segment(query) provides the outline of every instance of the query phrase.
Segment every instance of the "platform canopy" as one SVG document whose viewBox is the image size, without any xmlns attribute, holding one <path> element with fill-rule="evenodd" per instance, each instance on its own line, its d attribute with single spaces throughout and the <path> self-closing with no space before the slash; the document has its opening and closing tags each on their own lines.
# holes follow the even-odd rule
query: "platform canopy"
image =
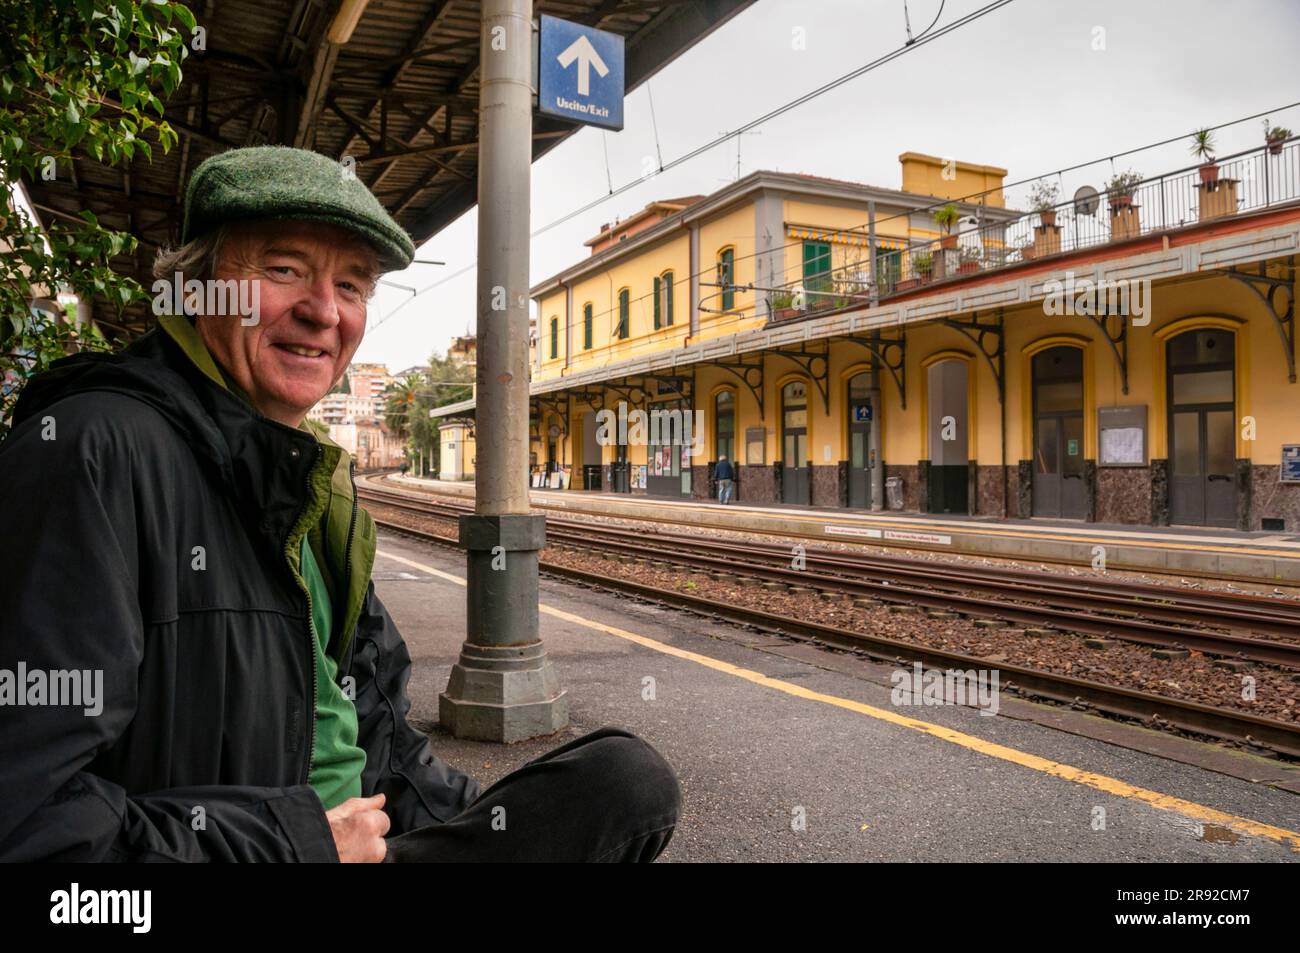
<svg viewBox="0 0 1300 953">
<path fill-rule="evenodd" d="M 113 169 L 84 158 L 74 161 L 70 175 L 53 181 L 27 180 L 25 185 L 38 213 L 48 222 L 91 209 L 106 227 L 133 233 L 140 241 L 136 254 L 112 263 L 148 287 L 151 262 L 157 247 L 177 240 L 184 186 L 193 167 L 212 154 L 245 145 L 288 144 L 310 148 L 338 159 L 353 157 L 356 173 L 420 244 L 475 204 L 477 192 L 478 91 L 480 3 L 475 0 L 296 0 L 282 4 L 255 0 L 197 0 L 190 5 L 205 33 L 205 50 L 192 53 L 184 64 L 182 84 L 166 105 L 165 117 L 180 139 L 166 156 L 156 147 L 152 162 L 142 159 Z M 667 2 L 636 0 L 537 0 L 533 14 L 547 13 L 625 36 L 627 89 L 631 91 L 754 0 L 698 0 Z M 121 336 L 135 336 L 152 325 L 153 316 L 143 304 L 119 317 L 105 300 L 94 302 L 94 320 Z M 539 116 L 534 119 L 534 161 L 581 127 Z"/>
</svg>

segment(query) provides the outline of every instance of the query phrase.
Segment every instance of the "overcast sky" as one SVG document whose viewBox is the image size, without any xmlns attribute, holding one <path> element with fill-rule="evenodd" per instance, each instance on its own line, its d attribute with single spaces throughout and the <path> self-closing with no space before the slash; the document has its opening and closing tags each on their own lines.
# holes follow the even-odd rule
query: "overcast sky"
<svg viewBox="0 0 1300 953">
<path fill-rule="evenodd" d="M 1275 109 L 1300 99 L 1296 49 L 1300 38 L 1300 2 L 1288 0 L 1017 0 L 740 136 L 740 174 L 762 169 L 804 172 L 895 188 L 901 184 L 897 155 L 910 150 L 1008 168 L 1010 183 L 1270 109 L 1273 123 L 1300 130 L 1300 109 Z M 646 156 L 670 160 L 905 44 L 904 0 L 760 0 L 626 96 L 624 129 L 617 133 L 584 127 L 533 165 L 532 232 L 603 196 L 642 175 Z M 370 328 L 355 359 L 384 362 L 394 371 L 424 360 L 475 325 L 476 211 L 471 210 L 422 246 L 419 257 L 447 262 L 445 266 L 415 266 L 388 279 L 418 288 L 449 279 L 397 310 L 410 294 L 382 287 L 371 306 Z M 531 251 L 531 283 L 537 283 L 589 255 L 582 242 L 596 234 L 602 223 L 629 216 L 653 199 L 716 191 L 737 175 L 737 145 L 733 139 L 534 238 Z M 1115 172 L 1133 169 L 1148 175 L 1194 163 L 1182 142 L 1115 161 Z M 1261 119 L 1218 132 L 1221 156 L 1262 143 Z M 1063 176 L 1063 198 L 1085 183 L 1099 188 L 1112 173 L 1110 161 Z M 920 34 L 939 12 L 940 0 L 908 0 L 912 33 Z M 947 0 L 935 31 L 983 6 L 988 0 Z M 1024 188 L 1009 190 L 1010 204 L 1023 203 Z M 651 122 L 651 96 L 659 133 Z"/>
</svg>

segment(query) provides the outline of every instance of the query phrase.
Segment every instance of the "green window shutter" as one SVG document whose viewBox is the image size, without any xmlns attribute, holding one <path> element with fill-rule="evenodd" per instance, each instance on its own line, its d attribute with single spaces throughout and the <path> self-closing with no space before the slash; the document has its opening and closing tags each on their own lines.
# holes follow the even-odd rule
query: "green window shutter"
<svg viewBox="0 0 1300 953">
<path fill-rule="evenodd" d="M 665 313 L 665 326 L 672 326 L 674 322 L 673 310 L 674 276 L 672 272 L 668 272 L 664 275 Z"/>
<path fill-rule="evenodd" d="M 584 306 L 584 349 L 591 349 L 593 345 L 593 307 L 590 303 Z"/>
<path fill-rule="evenodd" d="M 720 254 L 718 269 L 718 283 L 724 286 L 721 297 L 721 306 L 724 311 L 733 310 L 735 305 L 733 285 L 734 279 L 734 250 L 726 249 Z"/>
<path fill-rule="evenodd" d="M 661 279 L 657 275 L 653 280 L 653 326 L 655 330 L 661 329 L 661 305 L 660 301 L 661 287 Z"/>
<path fill-rule="evenodd" d="M 829 243 L 814 241 L 804 241 L 803 246 L 803 284 L 806 290 L 816 292 L 829 292 L 831 288 L 831 248 Z M 815 306 L 825 300 L 815 295 L 810 304 Z"/>
<path fill-rule="evenodd" d="M 878 247 L 876 251 L 876 280 L 878 285 L 883 291 L 892 289 L 898 282 L 901 276 L 902 252 Z"/>
<path fill-rule="evenodd" d="M 625 340 L 630 334 L 629 295 L 628 289 L 625 289 L 619 292 L 619 304 L 618 337 Z"/>
<path fill-rule="evenodd" d="M 558 355 L 558 318 L 552 317 L 550 324 L 550 358 L 555 359 Z"/>
</svg>

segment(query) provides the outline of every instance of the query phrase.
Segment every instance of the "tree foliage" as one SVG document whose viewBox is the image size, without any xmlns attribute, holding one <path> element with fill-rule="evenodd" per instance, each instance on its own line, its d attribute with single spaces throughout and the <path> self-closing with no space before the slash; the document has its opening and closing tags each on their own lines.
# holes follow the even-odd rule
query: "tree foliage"
<svg viewBox="0 0 1300 953">
<path fill-rule="evenodd" d="M 0 220 L 0 369 L 7 391 L 0 427 L 2 437 L 16 384 L 45 368 L 72 347 L 98 346 L 103 342 L 94 332 L 69 328 L 34 309 L 33 302 L 68 290 L 84 297 L 98 296 L 118 310 L 146 297 L 138 282 L 109 268 L 110 259 L 135 252 L 136 238 L 104 227 L 88 209 L 75 221 L 52 219 L 44 232 L 12 199 L 20 180 L 70 180 L 73 157 L 115 166 L 153 157 L 155 146 L 169 151 L 178 137 L 163 119 L 163 100 L 177 89 L 188 43 L 197 26 L 186 6 L 161 0 L 0 0 Z"/>
<path fill-rule="evenodd" d="M 430 367 L 420 375 L 408 375 L 391 383 L 385 393 L 385 421 L 390 430 L 406 440 L 409 454 L 418 457 L 422 451 L 425 458 L 436 473 L 439 454 L 439 434 L 437 422 L 429 417 L 429 410 L 468 399 L 472 396 L 473 368 L 436 352 L 430 359 Z"/>
</svg>

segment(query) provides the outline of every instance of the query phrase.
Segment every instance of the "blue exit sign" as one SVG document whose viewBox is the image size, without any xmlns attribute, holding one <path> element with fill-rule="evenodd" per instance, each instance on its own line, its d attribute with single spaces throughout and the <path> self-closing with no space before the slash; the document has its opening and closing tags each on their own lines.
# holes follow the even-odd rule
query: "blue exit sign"
<svg viewBox="0 0 1300 953">
<path fill-rule="evenodd" d="M 623 128 L 624 70 L 624 41 L 622 36 L 542 14 L 539 19 L 538 62 L 538 108 L 544 114 L 575 122 L 619 130 Z"/>
</svg>

